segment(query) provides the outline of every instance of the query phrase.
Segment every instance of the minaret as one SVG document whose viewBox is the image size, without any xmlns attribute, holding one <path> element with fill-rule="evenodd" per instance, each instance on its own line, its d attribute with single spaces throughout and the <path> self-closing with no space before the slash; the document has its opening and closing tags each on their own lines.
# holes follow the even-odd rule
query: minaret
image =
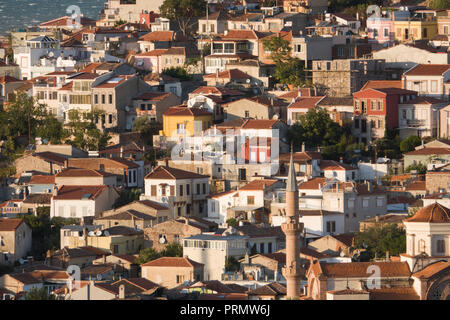
<svg viewBox="0 0 450 320">
<path fill-rule="evenodd" d="M 285 277 L 287 284 L 287 293 L 286 298 L 291 299 L 295 299 L 300 297 L 300 283 L 303 272 L 299 263 L 300 245 L 301 245 L 300 236 L 303 231 L 303 223 L 299 223 L 299 196 L 295 170 L 293 160 L 293 155 L 291 150 L 290 164 L 288 177 L 286 185 L 286 221 L 282 225 L 282 229 L 286 236 L 286 265 L 283 269 L 283 276 Z"/>
</svg>

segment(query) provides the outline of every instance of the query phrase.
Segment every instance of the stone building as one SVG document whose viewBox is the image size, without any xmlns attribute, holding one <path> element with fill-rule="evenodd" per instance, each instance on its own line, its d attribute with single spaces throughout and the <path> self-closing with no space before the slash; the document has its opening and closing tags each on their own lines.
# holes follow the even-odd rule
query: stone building
<svg viewBox="0 0 450 320">
<path fill-rule="evenodd" d="M 355 92 L 360 90 L 367 81 L 372 80 L 385 80 L 387 75 L 385 71 L 385 64 L 384 60 L 378 59 L 343 59 L 341 60 L 329 60 L 313 61 L 312 68 L 312 82 L 318 87 L 327 95 L 342 97 L 350 96 Z"/>
</svg>

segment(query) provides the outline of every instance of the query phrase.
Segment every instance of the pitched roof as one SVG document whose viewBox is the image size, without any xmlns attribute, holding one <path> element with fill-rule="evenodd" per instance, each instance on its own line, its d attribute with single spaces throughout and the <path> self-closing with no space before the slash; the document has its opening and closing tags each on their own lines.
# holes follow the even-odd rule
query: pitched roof
<svg viewBox="0 0 450 320">
<path fill-rule="evenodd" d="M 362 277 L 366 278 L 368 275 L 368 267 L 373 266 L 378 266 L 380 269 L 380 277 L 409 277 L 411 274 L 407 262 L 362 262 L 340 263 L 333 263 L 319 262 L 323 274 L 328 277 L 333 278 L 357 278 Z"/>
<path fill-rule="evenodd" d="M 66 158 L 59 155 L 55 153 L 51 152 L 42 152 L 38 153 L 35 153 L 34 156 L 39 158 L 43 160 L 48 162 L 53 163 L 60 165 L 64 165 L 66 160 Z"/>
<path fill-rule="evenodd" d="M 204 74 L 203 78 L 210 79 L 220 78 L 221 79 L 250 79 L 251 77 L 246 73 L 238 69 L 232 69 L 231 70 L 227 70 L 220 72 L 219 72 L 218 76 L 216 73 L 205 75 Z"/>
<path fill-rule="evenodd" d="M 56 174 L 55 177 L 59 178 L 64 177 L 64 178 L 68 177 L 72 178 L 73 177 L 104 177 L 113 176 L 113 174 L 108 173 L 91 169 L 77 168 L 67 168 Z"/>
<path fill-rule="evenodd" d="M 16 219 L 0 218 L 0 231 L 4 232 L 7 231 L 14 231 L 24 222 L 23 219 Z"/>
<path fill-rule="evenodd" d="M 51 203 L 51 199 L 53 195 L 50 193 L 46 193 L 48 194 L 29 194 L 23 202 L 25 204 L 46 204 L 50 205 Z"/>
<path fill-rule="evenodd" d="M 448 269 L 447 273 L 449 270 L 450 272 L 450 261 L 440 261 L 431 264 L 426 267 L 422 270 L 413 274 L 414 277 L 421 279 L 429 279 L 439 274 Z"/>
<path fill-rule="evenodd" d="M 128 220 L 130 221 L 135 219 L 142 220 L 154 220 L 157 218 L 156 217 L 134 210 L 130 209 L 132 210 L 128 210 L 120 212 L 110 215 L 98 218 L 96 219 L 99 220 Z"/>
<path fill-rule="evenodd" d="M 415 181 L 407 185 L 406 190 L 407 191 L 426 191 L 426 181 Z"/>
<path fill-rule="evenodd" d="M 403 221 L 407 222 L 415 222 L 438 223 L 450 223 L 450 210 L 439 203 L 436 202 L 420 209 L 410 218 Z"/>
<path fill-rule="evenodd" d="M 369 290 L 370 294 L 370 300 L 420 300 L 420 296 L 417 293 L 413 287 L 394 287 L 390 288 L 371 289 Z"/>
<path fill-rule="evenodd" d="M 260 180 L 254 180 L 240 188 L 238 189 L 241 191 L 254 191 L 252 190 L 258 191 L 262 191 L 266 188 L 271 186 L 278 182 L 278 180 L 274 179 L 264 179 Z"/>
<path fill-rule="evenodd" d="M 438 99 L 432 97 L 424 96 L 417 96 L 416 98 L 406 102 L 403 103 L 406 104 L 430 104 L 428 105 L 437 104 L 446 103 L 446 101 Z"/>
<path fill-rule="evenodd" d="M 133 99 L 134 100 L 141 100 L 160 101 L 164 99 L 170 95 L 170 93 L 164 92 L 146 92 Z"/>
<path fill-rule="evenodd" d="M 32 185 L 45 185 L 54 184 L 55 182 L 55 175 L 33 175 L 29 181 L 29 184 Z"/>
<path fill-rule="evenodd" d="M 108 188 L 108 187 L 104 185 L 94 186 L 83 186 L 77 185 L 71 186 L 65 185 L 58 189 L 57 195 L 52 198 L 55 200 L 93 200 L 97 198 L 100 194 Z"/>
<path fill-rule="evenodd" d="M 427 147 L 420 149 L 411 151 L 404 154 L 409 156 L 412 155 L 421 155 L 446 154 L 450 154 L 450 148 Z"/>
<path fill-rule="evenodd" d="M 159 204 L 159 203 L 149 200 L 139 200 L 141 201 L 137 201 L 137 203 L 142 204 L 153 209 L 158 210 L 168 210 L 168 208 L 164 206 Z"/>
<path fill-rule="evenodd" d="M 271 129 L 277 124 L 281 122 L 281 120 L 274 120 L 256 119 L 249 119 L 245 120 L 241 127 L 241 129 Z"/>
<path fill-rule="evenodd" d="M 317 96 L 312 97 L 300 97 L 290 104 L 288 108 L 290 109 L 297 108 L 306 108 L 310 109 L 315 108 L 320 101 L 325 97 L 323 96 Z"/>
<path fill-rule="evenodd" d="M 370 80 L 366 82 L 366 84 L 360 89 L 363 90 L 368 89 L 373 88 L 371 89 L 390 88 L 396 88 L 400 89 L 402 88 L 402 84 L 401 80 Z"/>
<path fill-rule="evenodd" d="M 159 42 L 163 41 L 166 42 L 173 41 L 174 39 L 174 31 L 154 31 L 149 33 L 148 33 L 140 38 L 139 40 L 142 41 Z"/>
<path fill-rule="evenodd" d="M 315 190 L 319 189 L 319 184 L 321 187 L 325 186 L 327 179 L 325 178 L 319 177 L 315 177 L 317 178 L 309 179 L 311 180 L 301 182 L 298 187 L 299 190 L 304 189 L 311 190 Z"/>
<path fill-rule="evenodd" d="M 298 97 L 309 97 L 314 96 L 314 91 L 311 89 L 313 88 L 302 88 L 295 90 L 287 92 L 287 93 L 282 94 L 277 98 L 288 100 L 294 99 Z"/>
<path fill-rule="evenodd" d="M 42 282 L 41 280 L 34 277 L 31 273 L 27 272 L 25 273 L 15 273 L 9 274 L 9 276 L 20 282 L 25 285 L 29 285 L 41 283 Z"/>
<path fill-rule="evenodd" d="M 325 171 L 326 170 L 333 170 L 337 171 L 342 170 L 357 170 L 357 168 L 347 164 L 341 163 L 337 161 L 331 160 L 322 160 L 320 163 L 320 169 Z"/>
<path fill-rule="evenodd" d="M 163 116 L 197 116 L 212 115 L 212 113 L 205 109 L 201 108 L 195 108 L 197 107 L 190 108 L 184 105 L 180 105 L 182 106 L 177 106 L 171 107 L 165 112 L 164 112 Z"/>
<path fill-rule="evenodd" d="M 143 233 L 143 231 L 133 228 L 124 226 L 116 226 L 105 229 L 104 231 L 109 231 L 107 232 L 111 235 L 110 236 L 120 235 L 118 236 L 126 236 L 139 235 Z"/>
<path fill-rule="evenodd" d="M 68 163 L 69 167 L 80 168 L 93 169 L 95 170 L 103 165 L 107 171 L 110 168 L 119 168 L 124 169 L 133 168 L 137 168 L 140 166 L 133 161 L 119 158 L 69 158 Z"/>
<path fill-rule="evenodd" d="M 169 180 L 186 179 L 205 178 L 209 178 L 209 176 L 197 174 L 189 171 L 185 171 L 180 169 L 173 168 L 165 166 L 159 166 L 156 168 L 145 177 L 145 179 L 156 179 Z"/>
<path fill-rule="evenodd" d="M 280 283 L 274 282 L 250 291 L 249 290 L 248 295 L 258 295 L 271 296 L 276 295 L 274 296 L 282 295 L 286 295 L 287 291 L 286 287 Z"/>
<path fill-rule="evenodd" d="M 450 64 L 418 64 L 418 65 L 409 70 L 404 73 L 404 75 L 411 76 L 432 76 L 441 75 L 445 73 L 446 71 L 450 69 Z"/>
<path fill-rule="evenodd" d="M 245 93 L 241 91 L 226 88 L 211 86 L 201 86 L 194 90 L 191 94 L 207 94 L 228 95 L 245 95 Z"/>
<path fill-rule="evenodd" d="M 307 151 L 303 152 L 299 152 L 293 153 L 293 157 L 294 163 L 299 162 L 303 162 L 315 159 L 322 159 L 322 156 L 320 152 L 312 151 Z M 288 163 L 290 160 L 290 153 L 284 153 L 279 155 L 279 159 L 280 163 Z"/>
<path fill-rule="evenodd" d="M 203 264 L 194 261 L 188 258 L 180 257 L 163 257 L 146 263 L 141 265 L 142 267 L 146 267 L 150 266 L 151 267 L 189 267 L 196 268 L 204 266 Z"/>
</svg>

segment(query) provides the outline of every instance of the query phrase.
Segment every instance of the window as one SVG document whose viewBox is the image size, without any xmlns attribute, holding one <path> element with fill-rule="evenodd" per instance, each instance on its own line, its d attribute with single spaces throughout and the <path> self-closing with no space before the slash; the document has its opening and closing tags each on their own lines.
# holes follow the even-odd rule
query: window
<svg viewBox="0 0 450 320">
<path fill-rule="evenodd" d="M 355 200 L 353 199 L 349 199 L 348 202 L 348 208 L 354 208 L 354 206 Z"/>
<path fill-rule="evenodd" d="M 244 119 L 245 118 L 249 118 L 250 117 L 249 112 L 247 109 L 244 113 L 245 113 Z"/>
<path fill-rule="evenodd" d="M 181 215 L 181 207 L 178 207 L 177 210 L 177 214 L 179 218 Z"/>
<path fill-rule="evenodd" d="M 383 199 L 382 198 L 378 198 L 377 201 L 377 207 L 382 207 L 383 205 Z"/>
<path fill-rule="evenodd" d="M 334 221 L 327 221 L 326 228 L 326 232 L 329 233 L 335 233 L 336 231 L 336 222 Z"/>
<path fill-rule="evenodd" d="M 189 196 L 190 194 L 190 186 L 188 183 L 186 186 L 186 195 Z"/>
<path fill-rule="evenodd" d="M 156 192 L 156 185 L 152 185 L 151 188 L 151 195 L 152 197 L 156 197 L 157 193 Z"/>
<path fill-rule="evenodd" d="M 177 124 L 177 133 L 179 134 L 183 134 L 184 132 L 184 124 Z"/>
<path fill-rule="evenodd" d="M 183 283 L 184 281 L 184 276 L 182 275 L 177 275 L 176 278 L 177 284 Z"/>
<path fill-rule="evenodd" d="M 384 37 L 386 37 L 384 38 L 389 37 L 389 29 L 388 28 L 384 28 Z"/>
<path fill-rule="evenodd" d="M 110 114 L 108 116 L 108 123 L 111 124 L 112 124 L 113 120 L 113 116 L 114 115 Z"/>
<path fill-rule="evenodd" d="M 199 195 L 201 191 L 200 192 L 201 185 L 199 184 L 196 185 L 197 193 Z"/>
<path fill-rule="evenodd" d="M 437 86 L 437 80 L 432 80 L 431 83 L 431 92 L 436 92 L 438 91 Z"/>
<path fill-rule="evenodd" d="M 106 102 L 106 97 L 103 93 L 101 97 L 102 104 L 105 104 Z"/>
<path fill-rule="evenodd" d="M 113 95 L 111 94 L 109 94 L 108 98 L 109 96 L 109 104 L 112 104 L 113 102 Z"/>
<path fill-rule="evenodd" d="M 174 196 L 175 194 L 175 186 L 170 186 L 170 196 Z"/>
<path fill-rule="evenodd" d="M 346 48 L 342 47 L 339 47 L 338 50 L 338 55 L 339 57 L 343 57 L 345 55 L 345 51 L 344 49 Z"/>
<path fill-rule="evenodd" d="M 162 196 L 166 196 L 166 187 L 164 184 L 161 188 L 162 194 Z"/>
<path fill-rule="evenodd" d="M 363 208 L 368 208 L 369 206 L 369 199 L 363 199 L 363 200 L 362 204 Z"/>
<path fill-rule="evenodd" d="M 376 101 L 371 101 L 371 110 L 376 110 Z"/>
<path fill-rule="evenodd" d="M 247 199 L 247 204 L 250 205 L 254 205 L 255 203 L 255 197 L 253 196 L 248 196 Z"/>
<path fill-rule="evenodd" d="M 378 101 L 378 109 L 379 111 L 383 110 L 383 101 Z"/>
<path fill-rule="evenodd" d="M 258 252 L 262 253 L 265 253 L 265 244 L 264 243 L 260 243 L 260 251 Z"/>
<path fill-rule="evenodd" d="M 179 188 L 179 192 L 181 198 L 183 196 L 183 192 L 184 190 L 183 185 L 180 185 Z"/>
<path fill-rule="evenodd" d="M 117 245 L 113 245 L 113 252 L 114 254 L 118 254 L 119 252 L 119 246 Z"/>
<path fill-rule="evenodd" d="M 99 99 L 98 98 L 98 94 L 95 94 L 94 97 L 94 104 L 98 104 Z"/>
<path fill-rule="evenodd" d="M 206 194 L 207 192 L 207 191 L 206 188 L 207 190 L 206 185 L 207 187 L 206 183 L 203 183 L 203 194 Z"/>
<path fill-rule="evenodd" d="M 436 241 L 436 252 L 439 253 L 445 253 L 445 240 L 441 239 L 440 239 Z"/>
</svg>

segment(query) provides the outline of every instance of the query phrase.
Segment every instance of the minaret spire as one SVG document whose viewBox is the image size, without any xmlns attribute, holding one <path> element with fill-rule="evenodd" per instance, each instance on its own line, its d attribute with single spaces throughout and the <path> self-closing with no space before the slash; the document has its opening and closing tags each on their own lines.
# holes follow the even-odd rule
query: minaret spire
<svg viewBox="0 0 450 320">
<path fill-rule="evenodd" d="M 295 299 L 300 297 L 300 283 L 303 273 L 299 260 L 301 242 L 300 240 L 300 236 L 303 231 L 303 223 L 299 223 L 299 195 L 297 182 L 293 158 L 293 149 L 291 145 L 291 151 L 288 178 L 286 184 L 286 221 L 282 225 L 282 229 L 286 236 L 286 265 L 283 270 L 283 274 L 286 279 L 287 289 L 286 298 Z"/>
</svg>

